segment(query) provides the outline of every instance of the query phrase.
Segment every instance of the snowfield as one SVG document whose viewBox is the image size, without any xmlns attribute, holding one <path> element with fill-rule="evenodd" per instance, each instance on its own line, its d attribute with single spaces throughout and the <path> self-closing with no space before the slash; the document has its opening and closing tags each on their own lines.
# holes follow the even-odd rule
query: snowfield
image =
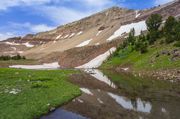
<svg viewBox="0 0 180 119">
<path fill-rule="evenodd" d="M 81 66 L 75 67 L 78 68 L 98 68 L 103 62 L 104 61 L 117 49 L 114 47 L 113 47 L 106 52 L 105 53 L 98 56 L 89 62 Z"/>
<path fill-rule="evenodd" d="M 27 47 L 34 47 L 34 45 L 33 45 L 28 42 L 20 44 L 20 43 L 9 42 L 5 42 L 5 44 L 17 46 L 20 45 L 25 45 Z"/>
<path fill-rule="evenodd" d="M 136 36 L 140 35 L 141 31 L 143 31 L 147 30 L 147 27 L 145 21 L 139 21 L 141 22 L 133 23 L 121 26 L 118 30 L 114 32 L 114 34 L 107 39 L 107 41 L 111 41 L 118 37 L 122 36 L 122 34 L 127 33 L 129 33 L 131 30 L 132 29 L 134 28 L 135 30 L 135 36 Z"/>
<path fill-rule="evenodd" d="M 28 42 L 22 44 L 25 45 L 25 46 L 31 48 L 35 46 L 33 45 Z"/>
<path fill-rule="evenodd" d="M 22 44 L 11 42 L 5 42 L 5 44 L 12 45 L 20 45 Z"/>
<path fill-rule="evenodd" d="M 60 67 L 58 63 L 59 62 L 56 62 L 52 63 L 45 63 L 41 65 L 16 65 L 8 66 L 11 68 L 16 68 L 29 69 L 58 69 Z"/>
<path fill-rule="evenodd" d="M 87 45 L 93 40 L 91 39 L 89 40 L 87 40 L 76 46 L 77 47 L 82 47 Z"/>
</svg>

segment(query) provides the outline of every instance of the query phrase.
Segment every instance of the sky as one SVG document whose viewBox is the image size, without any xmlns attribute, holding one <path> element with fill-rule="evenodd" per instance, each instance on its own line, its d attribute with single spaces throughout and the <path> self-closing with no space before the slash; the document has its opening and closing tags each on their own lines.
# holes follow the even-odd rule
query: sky
<svg viewBox="0 0 180 119">
<path fill-rule="evenodd" d="M 47 31 L 55 28 L 58 26 L 71 22 L 75 21 L 93 14 L 95 13 L 111 7 L 113 6 L 117 6 L 125 8 L 134 9 L 144 9 L 149 8 L 163 4 L 174 0 L 1 0 L 0 3 L 0 40 L 2 40 L 6 39 L 10 37 L 19 36 L 23 36 L 27 34 L 34 34 L 40 32 Z"/>
</svg>

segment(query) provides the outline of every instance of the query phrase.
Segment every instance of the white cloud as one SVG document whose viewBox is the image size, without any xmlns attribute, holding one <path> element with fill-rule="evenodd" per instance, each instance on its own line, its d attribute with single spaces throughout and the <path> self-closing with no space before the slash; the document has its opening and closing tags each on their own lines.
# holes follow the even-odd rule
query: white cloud
<svg viewBox="0 0 180 119">
<path fill-rule="evenodd" d="M 54 29 L 55 27 L 48 26 L 44 24 L 40 24 L 38 25 L 32 25 L 29 27 L 31 31 L 36 33 L 40 32 L 47 31 Z"/>
<path fill-rule="evenodd" d="M 52 6 L 54 5 L 48 6 L 46 5 L 36 8 L 37 11 L 40 11 L 40 15 L 41 14 L 46 17 L 47 17 L 52 21 L 57 24 L 64 24 L 78 20 L 85 17 L 102 10 L 106 8 L 108 8 L 115 5 L 116 4 L 112 1 L 114 0 L 61 0 L 61 4 L 63 3 L 70 4 L 77 4 L 77 6 L 80 5 L 80 9 L 78 6 L 77 8 L 73 7 L 71 8 L 68 6 L 58 5 L 60 6 Z M 59 2 L 60 2 L 59 0 L 55 0 Z"/>
<path fill-rule="evenodd" d="M 55 27 L 46 25 L 47 24 L 32 24 L 28 22 L 24 23 L 14 23 L 12 22 L 7 26 L 9 30 L 10 28 L 12 32 L 3 32 L 1 28 L 0 33 L 0 41 L 5 40 L 12 37 L 26 35 L 21 33 L 25 31 L 22 30 L 26 30 L 25 34 L 26 32 L 26 34 L 31 33 L 37 33 L 47 31 L 54 29 L 55 29 Z M 5 31 L 7 31 L 6 29 Z"/>
<path fill-rule="evenodd" d="M 92 14 L 102 10 L 111 6 L 115 5 L 116 4 L 112 1 L 114 0 L 4 0 L 0 2 L 0 11 L 3 10 L 7 10 L 12 7 L 17 6 L 19 7 L 30 6 L 34 12 L 34 14 L 38 14 L 42 15 L 48 19 L 49 19 L 52 21 L 56 24 L 63 24 L 78 20 L 84 17 Z M 78 7 L 74 7 L 70 8 L 69 5 L 68 6 L 65 4 L 72 4 L 70 5 L 80 6 Z M 32 11 L 31 15 L 33 13 Z M 51 4 L 48 4 L 49 3 Z"/>
<path fill-rule="evenodd" d="M 27 29 L 31 32 L 35 33 L 47 31 L 54 29 L 56 27 L 45 25 L 47 24 L 37 24 L 37 25 L 29 23 L 30 22 L 25 22 L 27 23 L 10 23 L 9 26 L 15 29 Z"/>
<path fill-rule="evenodd" d="M 82 3 L 85 5 L 92 7 L 98 7 L 103 8 L 101 7 L 109 6 L 114 4 L 113 0 L 75 0 Z"/>
<path fill-rule="evenodd" d="M 111 6 L 115 5 L 115 3 L 111 0 L 1 0 L 0 5 L 0 12 L 8 10 L 9 8 L 16 7 L 24 7 L 28 6 L 30 9 L 30 14 L 37 14 L 42 16 L 46 19 L 51 20 L 55 25 L 59 25 L 64 24 L 78 20 L 85 17 L 102 10 Z M 25 22 L 27 23 L 15 23 L 9 24 L 5 29 L 1 28 L 0 31 L 10 31 L 7 29 L 10 29 L 14 34 L 18 34 L 22 35 L 29 32 L 30 33 L 34 33 L 46 31 L 53 29 L 55 27 L 49 26 L 43 23 L 37 24 L 33 24 L 29 22 Z M 12 35 L 3 32 L 2 34 L 1 32 L 1 39 L 12 37 Z M 71 5 L 75 5 L 75 7 L 70 7 Z"/>
<path fill-rule="evenodd" d="M 175 0 L 155 0 L 154 5 L 160 5 L 170 2 Z"/>
<path fill-rule="evenodd" d="M 17 6 L 30 5 L 30 6 L 33 5 L 39 5 L 48 3 L 52 0 L 1 0 L 0 5 L 0 10 L 6 10 L 11 7 Z"/>
<path fill-rule="evenodd" d="M 63 24 L 78 20 L 82 18 L 91 14 L 90 12 L 83 11 L 79 11 L 74 9 L 63 7 L 48 6 L 44 6 L 44 7 L 39 8 L 39 12 L 40 10 L 42 15 L 43 13 L 43 16 L 47 17 L 52 21 L 57 24 Z"/>
<path fill-rule="evenodd" d="M 5 33 L 0 33 L 0 41 L 5 40 L 7 39 L 15 36 L 14 34 L 7 32 Z"/>
</svg>

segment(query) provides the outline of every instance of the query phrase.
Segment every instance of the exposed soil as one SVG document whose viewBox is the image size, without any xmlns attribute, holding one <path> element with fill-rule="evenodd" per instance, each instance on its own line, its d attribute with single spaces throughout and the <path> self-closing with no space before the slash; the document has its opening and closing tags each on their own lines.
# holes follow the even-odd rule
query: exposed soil
<svg viewBox="0 0 180 119">
<path fill-rule="evenodd" d="M 62 68 L 72 68 L 83 65 L 84 64 L 90 61 L 96 57 L 106 52 L 111 48 L 113 47 L 117 47 L 122 41 L 122 39 L 118 39 L 118 40 L 113 41 L 109 43 L 105 43 L 101 45 L 95 46 L 90 46 L 78 48 L 75 48 L 65 51 L 62 53 L 61 54 L 59 58 L 59 63 Z"/>
</svg>

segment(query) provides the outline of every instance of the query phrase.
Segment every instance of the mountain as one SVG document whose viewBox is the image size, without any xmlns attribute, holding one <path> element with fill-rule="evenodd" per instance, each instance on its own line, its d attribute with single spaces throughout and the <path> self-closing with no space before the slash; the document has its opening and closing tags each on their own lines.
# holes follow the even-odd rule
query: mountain
<svg viewBox="0 0 180 119">
<path fill-rule="evenodd" d="M 59 62 L 60 66 L 64 68 L 71 67 L 77 67 L 89 63 L 94 59 L 100 55 L 104 55 L 105 56 L 101 59 L 106 58 L 105 54 L 107 54 L 108 50 L 115 47 L 123 41 L 132 28 L 135 28 L 135 34 L 139 35 L 141 31 L 145 31 L 147 30 L 146 26 L 145 21 L 151 14 L 155 14 L 157 13 L 162 15 L 164 21 L 169 16 L 173 16 L 179 19 L 180 15 L 180 0 L 176 0 L 167 4 L 149 9 L 143 10 L 132 10 L 116 7 L 111 8 L 98 13 L 75 22 L 58 27 L 55 29 L 50 31 L 33 34 L 29 34 L 24 37 L 20 37 L 10 38 L 4 41 L 0 42 L 0 55 L 11 55 L 20 54 L 24 56 L 29 59 L 33 59 L 37 60 L 42 63 Z"/>
</svg>

